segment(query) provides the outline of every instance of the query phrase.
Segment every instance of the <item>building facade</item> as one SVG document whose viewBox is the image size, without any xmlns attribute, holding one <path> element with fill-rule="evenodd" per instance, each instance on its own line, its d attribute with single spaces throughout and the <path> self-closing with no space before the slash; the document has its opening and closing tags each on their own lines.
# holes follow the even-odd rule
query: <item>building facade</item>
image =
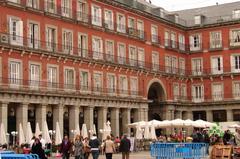
<svg viewBox="0 0 240 159">
<path fill-rule="evenodd" d="M 97 130 L 102 129 L 105 122 L 110 121 L 113 135 L 118 136 L 124 133 L 131 133 L 126 124 L 136 121 L 154 119 L 160 120 L 177 118 L 190 119 L 201 119 L 218 122 L 225 121 L 239 121 L 240 109 L 239 105 L 240 101 L 240 9 L 233 7 L 240 6 L 233 3 L 228 5 L 226 12 L 230 16 L 222 16 L 214 19 L 207 15 L 199 14 L 194 14 L 192 20 L 184 19 L 186 12 L 168 13 L 161 8 L 135 1 L 115 0 L 0 0 L 0 85 L 0 120 L 9 132 L 18 130 L 18 124 L 22 123 L 25 132 L 28 120 L 34 129 L 35 123 L 39 123 L 41 130 L 46 120 L 50 130 L 55 128 L 55 122 L 59 122 L 62 133 L 71 135 L 71 130 L 75 130 L 76 125 L 86 123 L 88 129 L 92 129 L 95 123 Z"/>
</svg>

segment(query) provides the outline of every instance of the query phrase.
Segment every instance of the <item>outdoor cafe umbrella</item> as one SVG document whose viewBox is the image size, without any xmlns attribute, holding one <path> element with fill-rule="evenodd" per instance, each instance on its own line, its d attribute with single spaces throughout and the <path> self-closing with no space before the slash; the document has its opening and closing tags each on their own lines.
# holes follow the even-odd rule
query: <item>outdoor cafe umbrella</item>
<svg viewBox="0 0 240 159">
<path fill-rule="evenodd" d="M 136 139 L 142 139 L 143 138 L 142 133 L 141 125 L 139 123 L 136 127 L 136 136 L 135 134 Z"/>
<path fill-rule="evenodd" d="M 88 133 L 86 124 L 83 124 L 82 127 L 81 133 L 83 134 L 81 134 L 83 138 L 84 138 L 88 137 Z"/>
<path fill-rule="evenodd" d="M 41 133 L 39 125 L 40 124 L 36 123 L 35 132 L 35 137 L 37 137 L 38 139 L 38 137 L 42 132 Z"/>
<path fill-rule="evenodd" d="M 76 131 L 75 136 L 77 135 L 80 135 L 80 128 L 78 122 L 76 125 L 75 133 Z"/>
<path fill-rule="evenodd" d="M 25 144 L 26 142 L 25 141 L 25 137 L 22 125 L 20 122 L 19 127 L 19 145 Z"/>
<path fill-rule="evenodd" d="M 144 128 L 147 122 L 145 121 L 138 121 L 140 122 L 136 122 L 129 124 L 128 123 L 128 127 L 135 128 L 139 125 L 141 128 Z"/>
<path fill-rule="evenodd" d="M 153 125 L 155 127 L 159 124 L 163 123 L 162 122 L 157 120 L 152 120 L 147 123 L 152 126 Z"/>
<path fill-rule="evenodd" d="M 202 120 L 199 119 L 199 120 L 194 121 L 194 127 L 203 128 L 211 127 L 216 126 L 218 126 L 214 123 L 213 123 Z"/>
<path fill-rule="evenodd" d="M 171 122 L 171 127 L 176 127 L 174 128 L 179 127 L 184 127 L 184 125 L 185 121 L 181 119 L 175 119 L 169 122 Z"/>
<path fill-rule="evenodd" d="M 93 125 L 93 134 L 97 134 L 96 131 L 96 127 L 94 123 Z"/>
<path fill-rule="evenodd" d="M 111 136 L 111 128 L 110 124 L 112 124 L 108 121 L 107 120 L 106 127 L 106 136 Z"/>
<path fill-rule="evenodd" d="M 145 126 L 144 133 L 144 137 L 145 139 L 149 139 L 150 137 L 149 127 L 148 122 Z"/>
<path fill-rule="evenodd" d="M 26 142 L 27 144 L 31 144 L 31 142 L 33 135 L 31 125 L 29 121 L 27 124 L 26 138 Z"/>
<path fill-rule="evenodd" d="M 184 126 L 187 127 L 193 127 L 194 125 L 194 121 L 189 119 L 188 119 L 184 121 Z"/>
<path fill-rule="evenodd" d="M 48 126 L 46 121 L 44 123 L 43 134 L 42 135 L 44 140 L 45 138 L 46 143 L 52 143 L 49 132 Z"/>
<path fill-rule="evenodd" d="M 164 128 L 171 127 L 172 126 L 172 122 L 168 120 L 165 120 L 160 122 L 154 127 L 157 128 Z"/>
<path fill-rule="evenodd" d="M 55 145 L 60 145 L 62 142 L 61 132 L 59 124 L 59 122 L 56 122 L 56 134 L 55 141 Z"/>
<path fill-rule="evenodd" d="M 157 138 L 156 135 L 155 127 L 152 123 L 150 131 L 150 139 L 154 139 L 153 140 Z"/>
<path fill-rule="evenodd" d="M 231 128 L 240 128 L 240 125 L 238 124 L 234 124 L 227 127 Z"/>
<path fill-rule="evenodd" d="M 1 123 L 0 128 L 0 144 L 2 145 L 7 144 L 6 133 L 5 128 L 3 123 Z"/>
</svg>

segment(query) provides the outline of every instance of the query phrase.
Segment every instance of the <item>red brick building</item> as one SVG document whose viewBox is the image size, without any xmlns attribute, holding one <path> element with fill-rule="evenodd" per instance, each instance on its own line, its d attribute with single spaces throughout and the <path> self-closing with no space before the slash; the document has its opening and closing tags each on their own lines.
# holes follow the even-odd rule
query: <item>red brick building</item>
<svg viewBox="0 0 240 159">
<path fill-rule="evenodd" d="M 239 105 L 240 93 L 240 27 L 239 23 L 240 13 L 239 2 L 190 10 L 175 12 L 168 12 L 158 7 L 143 2 L 119 0 L 0 0 L 0 59 L 1 93 L 0 120 L 9 132 L 17 130 L 20 122 L 26 128 L 26 123 L 30 120 L 34 130 L 37 121 L 43 129 L 44 120 L 48 123 L 49 129 L 55 129 L 55 122 L 59 122 L 62 133 L 69 133 L 78 125 L 87 124 L 88 129 L 93 129 L 93 123 L 99 129 L 103 129 L 103 125 L 108 119 L 111 123 L 112 133 L 117 136 L 124 132 L 128 133 L 127 124 L 135 121 L 153 119 L 163 120 L 176 118 L 191 119 L 201 119 L 218 122 L 225 121 L 239 121 L 240 109 Z"/>
</svg>

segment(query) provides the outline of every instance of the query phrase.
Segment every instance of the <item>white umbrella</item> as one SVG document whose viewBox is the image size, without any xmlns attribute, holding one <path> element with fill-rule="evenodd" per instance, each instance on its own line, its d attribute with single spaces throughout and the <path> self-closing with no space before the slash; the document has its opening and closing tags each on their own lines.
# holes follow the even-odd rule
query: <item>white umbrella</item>
<svg viewBox="0 0 240 159">
<path fill-rule="evenodd" d="M 193 121 L 189 119 L 185 120 L 184 123 L 185 127 L 193 127 L 194 125 L 194 121 Z"/>
<path fill-rule="evenodd" d="M 152 140 L 156 139 L 157 137 L 156 138 L 155 126 L 152 124 L 151 126 L 150 137 Z"/>
<path fill-rule="evenodd" d="M 76 125 L 76 131 L 75 129 L 76 133 L 75 135 L 80 135 L 80 128 L 78 122 Z"/>
<path fill-rule="evenodd" d="M 145 126 L 144 133 L 144 137 L 145 139 L 149 139 L 150 137 L 150 133 L 149 135 L 150 131 L 149 133 L 149 127 L 148 122 Z"/>
<path fill-rule="evenodd" d="M 240 128 L 240 125 L 238 124 L 234 124 L 227 127 L 231 128 Z"/>
<path fill-rule="evenodd" d="M 31 125 L 29 121 L 27 124 L 26 140 L 26 143 L 31 144 L 31 142 L 33 135 Z"/>
<path fill-rule="evenodd" d="M 55 141 L 55 145 L 60 145 L 62 142 L 61 132 L 59 124 L 59 122 L 56 122 L 56 134 Z"/>
<path fill-rule="evenodd" d="M 84 138 L 88 137 L 88 133 L 86 124 L 83 124 L 82 127 L 81 133 L 83 134 L 81 134 L 83 138 Z"/>
<path fill-rule="evenodd" d="M 25 141 L 25 137 L 22 125 L 20 122 L 19 127 L 19 145 L 25 144 L 26 142 Z"/>
<path fill-rule="evenodd" d="M 155 126 L 155 128 L 164 128 L 171 127 L 172 126 L 172 122 L 168 120 L 163 120 L 165 121 L 162 121 Z"/>
<path fill-rule="evenodd" d="M 105 140 L 107 136 L 107 124 L 105 122 L 103 125 L 103 129 L 100 129 L 100 131 L 102 134 L 102 140 Z"/>
<path fill-rule="evenodd" d="M 111 136 L 111 125 L 110 127 L 111 123 L 108 121 L 107 120 L 106 127 L 106 133 L 107 131 L 106 136 Z"/>
<path fill-rule="evenodd" d="M 153 125 L 155 126 L 153 127 L 158 126 L 156 125 L 163 123 L 160 121 L 156 120 L 152 120 L 147 123 L 152 126 Z"/>
<path fill-rule="evenodd" d="M 97 134 L 96 131 L 96 127 L 94 123 L 93 125 L 93 134 Z"/>
<path fill-rule="evenodd" d="M 128 124 L 128 127 L 136 128 L 138 126 L 136 125 L 140 125 L 143 129 L 144 128 L 147 122 L 145 121 L 138 121 L 140 122 L 136 122 L 134 123 Z"/>
<path fill-rule="evenodd" d="M 0 128 L 0 144 L 5 145 L 3 144 L 7 144 L 6 133 L 5 128 L 3 123 L 1 123 Z"/>
<path fill-rule="evenodd" d="M 184 127 L 184 120 L 180 119 L 176 119 L 171 121 L 172 125 L 170 126 L 175 127 Z"/>
<path fill-rule="evenodd" d="M 194 127 L 203 128 L 215 126 L 218 126 L 214 123 L 213 123 L 201 120 L 197 120 L 195 121 L 194 122 Z"/>
<path fill-rule="evenodd" d="M 136 137 L 135 135 L 136 139 L 142 139 L 143 138 L 142 133 L 141 125 L 139 123 L 136 127 Z"/>
<path fill-rule="evenodd" d="M 44 140 L 45 138 L 46 143 L 52 143 L 49 132 L 48 126 L 46 120 L 44 123 L 43 133 L 42 136 Z"/>
<path fill-rule="evenodd" d="M 40 130 L 39 125 L 40 124 L 36 123 L 35 132 L 35 137 L 37 137 L 38 139 L 38 137 L 42 132 Z"/>
</svg>

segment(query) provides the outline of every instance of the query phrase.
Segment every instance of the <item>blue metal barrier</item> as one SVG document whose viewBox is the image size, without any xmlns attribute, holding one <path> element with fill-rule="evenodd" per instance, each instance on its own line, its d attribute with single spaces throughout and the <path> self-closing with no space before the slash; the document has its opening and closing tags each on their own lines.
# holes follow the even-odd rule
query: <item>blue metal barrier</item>
<svg viewBox="0 0 240 159">
<path fill-rule="evenodd" d="M 161 143 L 158 142 L 151 144 L 151 148 L 150 146 L 151 151 L 151 155 L 152 157 L 156 157 L 156 159 L 165 159 L 184 158 L 189 158 L 198 159 L 207 157 L 207 153 L 208 145 L 204 143 Z"/>
<path fill-rule="evenodd" d="M 38 155 L 34 154 L 0 154 L 1 159 L 39 159 Z"/>
<path fill-rule="evenodd" d="M 0 151 L 0 154 L 15 154 L 15 152 L 13 151 Z"/>
</svg>

